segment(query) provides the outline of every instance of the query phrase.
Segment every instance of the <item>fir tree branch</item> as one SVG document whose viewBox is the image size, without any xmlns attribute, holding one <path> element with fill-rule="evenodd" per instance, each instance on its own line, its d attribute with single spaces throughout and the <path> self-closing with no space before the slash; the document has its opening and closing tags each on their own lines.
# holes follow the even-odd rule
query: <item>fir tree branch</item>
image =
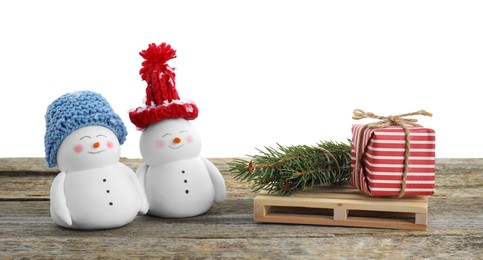
<svg viewBox="0 0 483 260">
<path fill-rule="evenodd" d="M 277 143 L 277 148 L 268 147 L 264 147 L 264 150 L 258 148 L 259 155 L 249 155 L 250 160 L 236 159 L 229 164 L 230 171 L 236 174 L 235 179 L 248 182 L 254 192 L 264 190 L 269 193 L 287 195 L 293 194 L 294 192 L 315 186 L 326 185 L 341 185 L 348 181 L 350 177 L 351 165 L 351 145 L 349 139 L 349 144 L 345 143 L 329 141 L 320 142 L 316 146 L 298 145 L 285 147 Z"/>
</svg>

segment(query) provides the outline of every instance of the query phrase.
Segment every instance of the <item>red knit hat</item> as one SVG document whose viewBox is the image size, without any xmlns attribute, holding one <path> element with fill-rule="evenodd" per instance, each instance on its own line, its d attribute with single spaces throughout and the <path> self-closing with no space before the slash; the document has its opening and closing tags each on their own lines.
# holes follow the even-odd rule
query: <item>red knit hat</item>
<svg viewBox="0 0 483 260">
<path fill-rule="evenodd" d="M 130 120 L 137 128 L 141 130 L 145 128 L 150 124 L 169 118 L 184 118 L 188 120 L 194 120 L 198 115 L 198 107 L 191 101 L 181 101 L 175 86 L 175 76 L 174 69 L 167 65 L 167 61 L 176 57 L 176 52 L 169 44 L 163 43 L 158 46 L 153 43 L 147 47 L 149 48 L 138 53 L 145 59 L 139 72 L 143 80 L 147 82 L 145 106 L 135 109 L 129 113 Z"/>
</svg>

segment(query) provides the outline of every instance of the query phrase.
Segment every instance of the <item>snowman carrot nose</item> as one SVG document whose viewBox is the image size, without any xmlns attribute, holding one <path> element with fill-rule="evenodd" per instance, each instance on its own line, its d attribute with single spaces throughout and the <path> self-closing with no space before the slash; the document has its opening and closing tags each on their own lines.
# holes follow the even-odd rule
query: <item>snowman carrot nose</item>
<svg viewBox="0 0 483 260">
<path fill-rule="evenodd" d="M 99 148 L 100 144 L 99 142 L 95 142 L 93 145 L 94 148 Z"/>
<path fill-rule="evenodd" d="M 181 142 L 181 139 L 179 137 L 175 137 L 173 140 L 174 143 L 177 144 Z"/>
</svg>

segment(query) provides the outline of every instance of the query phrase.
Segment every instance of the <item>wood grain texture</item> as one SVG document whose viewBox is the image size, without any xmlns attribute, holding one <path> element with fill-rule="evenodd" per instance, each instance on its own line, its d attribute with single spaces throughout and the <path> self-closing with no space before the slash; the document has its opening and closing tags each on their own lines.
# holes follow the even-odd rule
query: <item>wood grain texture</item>
<svg viewBox="0 0 483 260">
<path fill-rule="evenodd" d="M 139 216 L 131 223 L 121 228 L 99 231 L 79 231 L 58 227 L 50 219 L 48 195 L 51 183 L 58 171 L 46 168 L 43 158 L 0 158 L 0 259 L 94 258 L 115 259 L 133 259 L 149 257 L 163 259 L 370 259 L 480 259 L 483 254 L 483 159 L 436 159 L 436 194 L 429 198 L 429 208 L 428 231 L 416 231 L 281 224 L 254 223 L 253 218 L 253 200 L 255 196 L 247 183 L 235 181 L 227 166 L 228 159 L 210 159 L 221 171 L 225 179 L 228 192 L 226 202 L 216 205 L 207 213 L 197 217 L 182 219 L 165 219 L 148 216 Z M 143 163 L 141 159 L 122 159 L 133 170 Z"/>
</svg>

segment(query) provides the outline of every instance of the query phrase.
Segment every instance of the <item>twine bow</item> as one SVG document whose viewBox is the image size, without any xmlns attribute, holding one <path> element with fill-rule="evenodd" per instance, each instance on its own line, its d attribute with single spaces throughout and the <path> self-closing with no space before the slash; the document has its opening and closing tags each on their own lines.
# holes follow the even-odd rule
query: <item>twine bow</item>
<svg viewBox="0 0 483 260">
<path fill-rule="evenodd" d="M 409 126 L 421 127 L 422 126 L 416 122 L 419 120 L 412 118 L 404 118 L 408 116 L 420 115 L 432 117 L 432 114 L 424 110 L 420 110 L 415 112 L 397 115 L 383 116 L 376 115 L 370 112 L 366 112 L 360 109 L 355 109 L 353 112 L 353 119 L 358 120 L 366 118 L 370 118 L 379 119 L 379 121 L 367 124 L 361 128 L 357 145 L 355 168 L 354 176 L 355 178 L 355 184 L 358 189 L 362 191 L 360 171 L 361 170 L 362 148 L 362 140 L 363 134 L 366 129 L 371 129 L 382 128 L 390 126 L 399 126 L 404 129 L 405 137 L 405 150 L 403 163 L 404 167 L 402 176 L 401 187 L 398 197 L 403 197 L 405 192 L 406 186 L 407 175 L 409 168 L 410 142 L 410 135 Z"/>
</svg>

